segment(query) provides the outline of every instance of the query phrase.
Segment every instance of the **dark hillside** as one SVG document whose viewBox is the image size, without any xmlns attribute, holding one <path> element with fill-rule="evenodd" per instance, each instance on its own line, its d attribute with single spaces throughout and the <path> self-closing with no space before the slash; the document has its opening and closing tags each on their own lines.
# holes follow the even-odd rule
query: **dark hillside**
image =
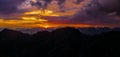
<svg viewBox="0 0 120 57">
<path fill-rule="evenodd" d="M 51 32 L 45 31 L 41 31 L 35 34 L 31 35 L 25 34 L 18 31 L 11 30 L 7 29 L 2 30 L 0 33 L 0 57 L 119 57 L 120 51 L 120 32 L 116 31 L 111 31 L 95 35 L 92 36 L 81 33 L 78 29 L 68 27 L 66 28 L 60 28 L 55 30 Z"/>
</svg>

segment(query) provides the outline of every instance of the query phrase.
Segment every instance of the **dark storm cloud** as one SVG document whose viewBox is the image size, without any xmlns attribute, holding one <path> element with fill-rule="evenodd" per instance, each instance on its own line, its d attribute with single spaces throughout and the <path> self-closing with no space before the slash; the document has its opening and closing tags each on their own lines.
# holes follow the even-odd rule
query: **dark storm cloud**
<svg viewBox="0 0 120 57">
<path fill-rule="evenodd" d="M 97 2 L 102 6 L 105 11 L 113 12 L 114 11 L 119 11 L 120 9 L 120 5 L 119 7 L 120 1 L 120 0 L 98 0 Z"/>
<path fill-rule="evenodd" d="M 65 1 L 67 0 L 58 0 L 58 4 L 60 8 L 64 8 L 65 4 Z"/>
<path fill-rule="evenodd" d="M 34 6 L 38 6 L 36 7 L 41 8 L 46 9 L 51 2 L 55 0 L 38 0 L 36 1 L 38 2 L 32 2 L 31 0 L 31 4 Z M 65 0 L 57 0 L 55 1 L 58 1 L 58 6 L 59 4 L 60 8 L 63 8 L 65 3 Z M 43 6 L 41 1 L 42 1 L 46 2 L 43 4 Z"/>
<path fill-rule="evenodd" d="M 46 9 L 51 2 L 53 1 L 51 0 L 43 0 L 45 1 L 44 8 Z"/>
<path fill-rule="evenodd" d="M 32 6 L 37 6 L 39 8 L 43 8 L 43 6 L 41 2 L 39 1 L 35 2 L 31 1 L 30 2 Z"/>
<path fill-rule="evenodd" d="M 51 2 L 56 1 L 57 1 L 57 4 L 61 10 L 62 9 L 65 8 L 66 4 L 64 3 L 69 1 L 70 0 L 37 0 L 37 2 L 31 1 L 31 5 L 33 6 L 37 6 L 39 8 L 45 9 L 49 6 L 47 5 L 50 5 Z M 77 0 L 74 2 L 73 3 L 78 5 L 79 4 L 83 1 L 85 0 Z M 44 3 L 42 2 L 44 1 Z M 74 1 L 75 0 L 73 0 L 73 1 Z"/>
<path fill-rule="evenodd" d="M 77 4 L 81 4 L 79 3 L 85 0 L 83 0 L 77 0 L 76 3 Z"/>
<path fill-rule="evenodd" d="M 31 5 L 33 6 L 37 6 L 39 8 L 46 9 L 48 6 L 52 1 L 53 0 L 37 0 L 37 2 L 35 2 L 31 1 Z M 44 1 L 45 3 L 43 5 L 41 1 Z"/>
<path fill-rule="evenodd" d="M 112 24 L 116 25 L 116 24 L 120 25 L 120 15 L 119 17 L 120 9 L 120 5 L 119 7 L 120 1 L 116 0 L 105 0 L 107 1 L 103 0 L 91 0 L 89 3 L 85 2 L 88 4 L 84 5 L 82 6 L 84 7 L 80 8 L 80 9 L 74 16 L 71 20 L 73 24 L 74 23 L 81 23 L 96 24 L 101 24 L 103 25 L 108 24 L 106 25 L 110 24 L 108 25 Z"/>
<path fill-rule="evenodd" d="M 17 6 L 21 4 L 21 3 L 25 1 L 23 0 L 0 0 L 0 14 L 8 14 L 16 12 L 18 12 Z"/>
</svg>

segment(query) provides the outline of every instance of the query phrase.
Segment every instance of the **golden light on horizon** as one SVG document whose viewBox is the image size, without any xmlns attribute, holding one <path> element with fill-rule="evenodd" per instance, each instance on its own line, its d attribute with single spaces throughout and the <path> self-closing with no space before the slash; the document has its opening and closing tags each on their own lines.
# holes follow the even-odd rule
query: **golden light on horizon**
<svg viewBox="0 0 120 57">
<path fill-rule="evenodd" d="M 46 29 L 50 27 L 49 25 L 45 25 L 44 28 L 46 28 Z"/>
<path fill-rule="evenodd" d="M 39 19 L 35 17 L 22 17 L 22 20 L 31 21 L 36 21 L 47 22 L 49 20 L 41 19 L 43 18 Z"/>
<path fill-rule="evenodd" d="M 22 17 L 23 20 L 38 20 L 34 17 Z"/>
<path fill-rule="evenodd" d="M 65 23 L 67 24 L 63 23 L 65 24 L 60 23 L 62 24 L 52 23 L 48 21 L 44 22 L 43 22 L 36 20 L 31 21 L 21 20 L 8 20 L 0 19 L 0 28 L 9 28 L 13 29 L 20 28 L 41 28 L 45 29 L 54 28 L 69 27 L 82 28 L 95 27 L 103 27 L 102 25 L 99 25 L 95 26 L 97 25 L 83 24 L 69 24 Z M 104 25 L 105 28 L 106 27 L 110 27 L 112 26 L 108 26 Z"/>
<path fill-rule="evenodd" d="M 73 24 L 65 23 L 65 21 L 59 21 L 61 22 L 57 21 L 57 23 L 56 21 L 52 22 L 51 22 L 47 19 L 41 17 L 46 16 L 48 16 L 57 17 L 65 15 L 65 16 L 73 14 L 75 12 L 70 12 L 67 14 L 68 13 L 64 14 L 60 13 L 56 13 L 50 10 L 43 10 L 45 11 L 39 10 L 34 11 L 36 10 L 32 11 L 26 12 L 21 16 L 21 19 L 9 19 L 5 20 L 7 19 L 2 19 L 1 17 L 0 22 L 0 28 L 15 28 L 13 29 L 18 28 L 45 28 L 43 29 L 53 28 L 68 27 L 82 28 L 89 27 L 103 27 L 101 25 L 95 26 L 96 25 L 84 24 Z M 111 25 L 109 26 L 107 27 L 109 27 L 113 26 Z M 56 22 L 55 24 L 54 22 L 55 22 Z M 105 24 L 104 26 L 106 26 Z"/>
<path fill-rule="evenodd" d="M 35 11 L 25 12 L 24 15 L 33 15 L 46 16 L 60 16 L 58 14 L 53 12 L 54 11 L 48 10 L 37 10 Z"/>
</svg>

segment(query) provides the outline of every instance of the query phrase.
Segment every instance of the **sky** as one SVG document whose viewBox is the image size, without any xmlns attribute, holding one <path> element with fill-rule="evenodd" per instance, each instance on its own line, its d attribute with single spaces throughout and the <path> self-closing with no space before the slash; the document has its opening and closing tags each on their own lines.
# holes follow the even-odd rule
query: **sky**
<svg viewBox="0 0 120 57">
<path fill-rule="evenodd" d="M 0 28 L 52 28 L 65 27 L 69 26 L 70 27 L 120 27 L 120 7 L 119 5 L 120 1 L 118 0 L 0 0 Z"/>
</svg>

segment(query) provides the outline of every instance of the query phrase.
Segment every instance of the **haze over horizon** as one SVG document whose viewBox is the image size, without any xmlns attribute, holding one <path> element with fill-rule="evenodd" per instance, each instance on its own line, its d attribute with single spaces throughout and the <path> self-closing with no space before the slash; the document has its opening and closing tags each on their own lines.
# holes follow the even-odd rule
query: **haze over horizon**
<svg viewBox="0 0 120 57">
<path fill-rule="evenodd" d="M 120 27 L 120 7 L 119 5 L 120 1 L 118 0 L 0 0 L 0 28 L 50 28 L 67 27 Z"/>
</svg>

